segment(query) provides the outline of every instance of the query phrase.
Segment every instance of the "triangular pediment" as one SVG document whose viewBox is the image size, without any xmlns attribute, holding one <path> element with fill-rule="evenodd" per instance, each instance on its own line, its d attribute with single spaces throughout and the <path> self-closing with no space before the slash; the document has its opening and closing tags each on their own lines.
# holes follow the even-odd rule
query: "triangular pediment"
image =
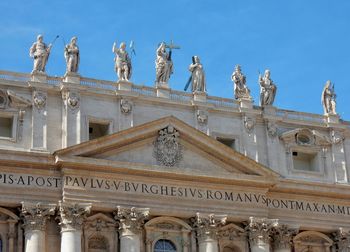
<svg viewBox="0 0 350 252">
<path fill-rule="evenodd" d="M 240 176 L 262 176 L 270 179 L 280 177 L 277 173 L 217 141 L 173 116 L 170 116 L 127 129 L 114 134 L 103 137 L 86 142 L 58 151 L 54 154 L 57 160 L 72 160 L 73 157 L 76 162 L 82 162 L 86 164 L 104 165 L 111 167 L 125 167 L 136 170 L 147 170 L 155 172 L 162 172 L 178 174 L 197 175 L 212 177 L 231 178 L 237 178 Z"/>
</svg>

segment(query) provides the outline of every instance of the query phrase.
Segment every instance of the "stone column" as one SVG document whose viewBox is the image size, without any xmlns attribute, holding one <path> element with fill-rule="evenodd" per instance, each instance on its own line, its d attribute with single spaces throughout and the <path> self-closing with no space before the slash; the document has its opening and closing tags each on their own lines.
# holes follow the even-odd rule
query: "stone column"
<svg viewBox="0 0 350 252">
<path fill-rule="evenodd" d="M 248 232 L 249 236 L 249 241 L 251 252 L 269 252 L 270 250 L 270 244 L 272 228 L 277 226 L 278 224 L 278 220 L 276 219 L 272 219 L 260 218 L 250 217 L 249 220 L 249 225 L 245 228 Z"/>
<path fill-rule="evenodd" d="M 293 237 L 298 233 L 298 229 L 291 229 L 287 227 L 288 226 L 283 224 L 277 226 L 272 229 L 273 243 L 274 252 L 290 252 L 292 251 Z"/>
<path fill-rule="evenodd" d="M 141 252 L 141 238 L 142 226 L 145 220 L 149 215 L 149 208 L 134 208 L 136 207 L 128 208 L 124 208 L 117 205 L 117 211 L 114 212 L 116 220 L 119 221 L 119 227 L 120 247 L 120 251 L 127 252 Z"/>
<path fill-rule="evenodd" d="M 196 231 L 199 249 L 199 252 L 217 252 L 219 251 L 217 234 L 218 234 L 218 227 L 225 224 L 226 222 L 227 216 L 225 215 L 218 215 L 210 214 L 207 216 L 202 216 L 201 214 L 197 213 L 193 224 L 194 228 Z"/>
<path fill-rule="evenodd" d="M 72 204 L 59 202 L 59 215 L 61 230 L 61 252 L 82 252 L 82 226 L 87 214 L 89 214 L 91 210 L 91 204 L 82 204 L 84 203 L 76 204 Z"/>
<path fill-rule="evenodd" d="M 335 250 L 339 252 L 348 252 L 350 247 L 350 234 L 349 230 L 344 230 L 343 228 L 339 228 L 339 230 L 333 234 L 334 238 L 335 246 L 336 246 Z"/>
<path fill-rule="evenodd" d="M 54 215 L 56 208 L 56 204 L 45 204 L 37 203 L 36 205 L 22 202 L 21 216 L 22 216 L 24 224 L 23 224 L 25 231 L 25 252 L 46 252 L 46 243 L 45 238 L 46 222 L 50 217 L 50 216 Z"/>
</svg>

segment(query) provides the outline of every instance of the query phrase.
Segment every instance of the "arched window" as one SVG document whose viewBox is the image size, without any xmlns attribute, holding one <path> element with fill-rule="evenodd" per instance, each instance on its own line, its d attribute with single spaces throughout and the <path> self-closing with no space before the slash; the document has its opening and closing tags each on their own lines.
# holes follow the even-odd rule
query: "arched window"
<svg viewBox="0 0 350 252">
<path fill-rule="evenodd" d="M 176 252 L 176 248 L 174 244 L 170 241 L 165 239 L 161 239 L 157 241 L 154 247 L 154 252 Z"/>
</svg>

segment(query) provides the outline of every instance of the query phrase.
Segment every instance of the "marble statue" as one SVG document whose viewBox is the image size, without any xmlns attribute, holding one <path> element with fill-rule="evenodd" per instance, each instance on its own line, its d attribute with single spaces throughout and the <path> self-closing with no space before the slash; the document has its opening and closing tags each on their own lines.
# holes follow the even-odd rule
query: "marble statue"
<svg viewBox="0 0 350 252">
<path fill-rule="evenodd" d="M 192 59 L 193 62 L 192 63 L 189 67 L 189 71 L 193 74 L 191 75 L 192 85 L 192 92 L 206 92 L 206 88 L 205 75 L 204 71 L 203 66 L 200 62 L 200 60 L 198 56 L 193 56 Z"/>
<path fill-rule="evenodd" d="M 73 37 L 68 45 L 65 46 L 64 54 L 66 61 L 66 72 L 69 73 L 77 73 L 78 71 L 80 59 L 79 49 L 76 43 L 77 41 L 77 37 Z"/>
<path fill-rule="evenodd" d="M 112 50 L 115 55 L 114 62 L 115 60 L 115 70 L 118 76 L 119 80 L 123 80 L 128 81 L 131 77 L 132 69 L 131 58 L 130 58 L 128 53 L 126 50 L 126 43 L 124 42 L 123 41 L 118 49 L 115 42 L 113 46 Z"/>
<path fill-rule="evenodd" d="M 46 64 L 48 60 L 50 52 L 52 46 L 51 44 L 47 45 L 43 42 L 43 38 L 42 34 L 37 36 L 37 41 L 33 43 L 33 44 L 30 49 L 30 55 L 34 60 L 34 64 L 32 73 L 40 72 L 44 73 L 45 71 Z"/>
<path fill-rule="evenodd" d="M 264 76 L 259 75 L 259 83 L 261 88 L 260 91 L 260 106 L 271 105 L 273 105 L 277 89 L 276 85 L 273 82 L 270 77 L 270 70 L 266 69 L 268 70 L 265 70 Z"/>
<path fill-rule="evenodd" d="M 336 95 L 334 91 L 334 83 L 333 86 L 330 80 L 328 80 L 325 85 L 324 90 L 323 88 L 321 100 L 324 109 L 324 113 L 327 114 L 331 114 L 336 115 Z"/>
<path fill-rule="evenodd" d="M 231 79 L 234 83 L 234 89 L 235 99 L 248 98 L 249 100 L 250 96 L 250 91 L 248 87 L 246 85 L 246 78 L 241 71 L 241 69 L 240 65 L 236 65 L 234 72 L 232 74 Z"/>
<path fill-rule="evenodd" d="M 167 53 L 166 46 L 166 45 L 163 41 L 159 46 L 156 52 L 156 62 L 155 60 L 156 68 L 156 83 L 167 83 L 170 78 L 170 76 L 173 72 L 173 63 L 171 59 L 171 51 Z"/>
</svg>

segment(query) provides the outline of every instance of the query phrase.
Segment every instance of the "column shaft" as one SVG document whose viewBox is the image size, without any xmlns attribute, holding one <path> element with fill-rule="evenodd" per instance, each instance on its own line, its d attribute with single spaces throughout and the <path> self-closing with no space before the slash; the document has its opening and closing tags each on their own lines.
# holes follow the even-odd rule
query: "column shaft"
<svg viewBox="0 0 350 252">
<path fill-rule="evenodd" d="M 80 252 L 82 251 L 81 246 L 81 231 L 73 230 L 67 231 L 69 230 L 65 231 L 62 231 L 61 234 L 61 251 L 64 252 Z"/>
<path fill-rule="evenodd" d="M 45 239 L 45 232 L 40 230 L 31 230 L 25 232 L 25 252 L 46 252 Z"/>
</svg>

